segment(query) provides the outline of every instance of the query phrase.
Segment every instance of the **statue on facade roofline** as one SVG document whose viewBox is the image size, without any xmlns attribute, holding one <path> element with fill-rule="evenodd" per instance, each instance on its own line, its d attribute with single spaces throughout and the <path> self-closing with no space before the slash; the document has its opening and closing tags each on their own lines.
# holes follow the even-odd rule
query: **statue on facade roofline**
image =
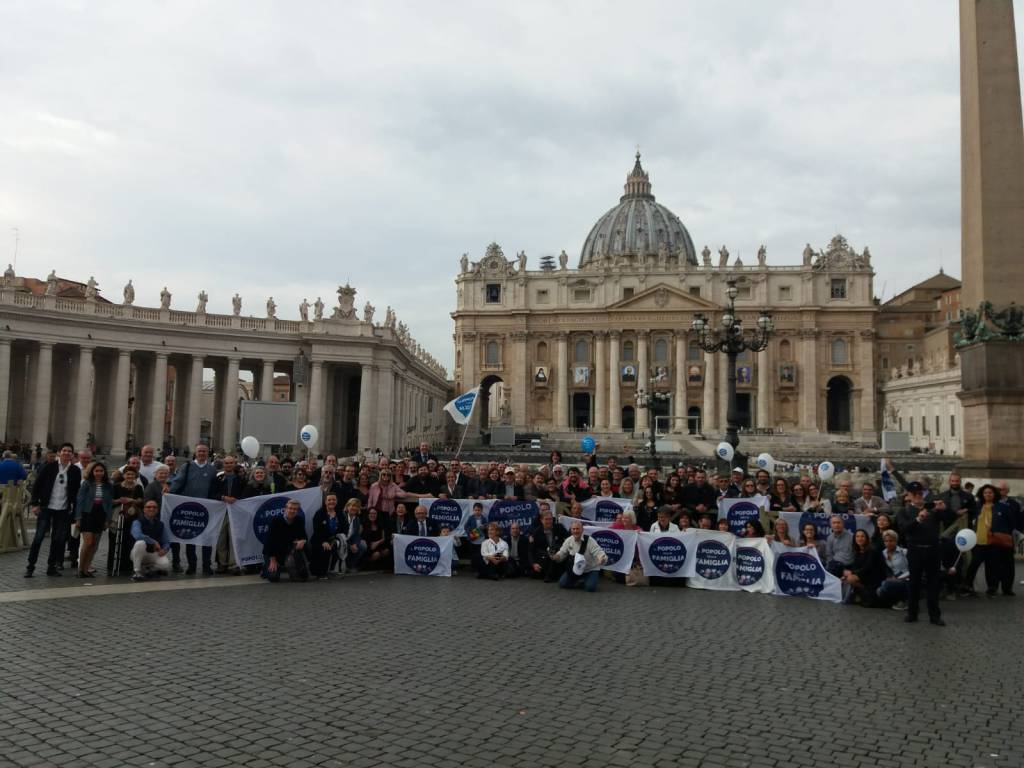
<svg viewBox="0 0 1024 768">
<path fill-rule="evenodd" d="M 462 274 L 468 273 L 469 265 L 469 260 L 468 253 L 463 253 L 460 259 L 460 269 Z"/>
<path fill-rule="evenodd" d="M 309 318 L 309 302 L 305 297 L 299 306 L 300 319 L 304 322 L 308 322 Z"/>
<path fill-rule="evenodd" d="M 276 318 L 276 305 L 272 296 L 268 298 L 266 306 L 267 318 Z"/>
<path fill-rule="evenodd" d="M 232 298 L 232 303 L 233 313 L 235 316 L 239 316 L 241 311 L 242 304 L 242 300 L 239 294 L 237 292 Z"/>
<path fill-rule="evenodd" d="M 164 286 L 160 294 L 160 308 L 163 310 L 169 310 L 171 302 L 172 294 L 168 291 L 167 286 Z"/>
<path fill-rule="evenodd" d="M 126 305 L 132 305 L 135 298 L 135 291 L 131 278 L 123 289 L 123 303 Z"/>
<path fill-rule="evenodd" d="M 363 312 L 364 318 L 363 316 L 364 322 L 372 324 L 375 312 L 375 308 L 368 300 L 364 306 Z"/>
<path fill-rule="evenodd" d="M 12 284 L 16 276 L 12 264 L 9 263 L 7 268 L 4 273 L 4 285 L 8 286 Z"/>
<path fill-rule="evenodd" d="M 351 320 L 355 318 L 355 312 L 354 303 L 357 290 L 353 288 L 347 283 L 338 289 L 338 294 L 339 306 L 336 310 L 336 317 L 343 319 Z"/>
<path fill-rule="evenodd" d="M 758 265 L 762 267 L 766 266 L 766 247 L 763 243 L 757 251 L 757 255 Z"/>
<path fill-rule="evenodd" d="M 323 320 L 323 314 L 325 307 L 319 295 L 314 303 L 314 319 L 318 321 Z"/>
<path fill-rule="evenodd" d="M 811 266 L 814 254 L 814 252 L 809 243 L 807 243 L 803 251 L 802 256 L 804 266 Z"/>
<path fill-rule="evenodd" d="M 45 296 L 55 296 L 57 293 L 57 288 L 58 282 L 55 270 L 53 270 L 47 277 L 46 281 Z"/>
<path fill-rule="evenodd" d="M 384 325 L 387 328 L 394 330 L 395 328 L 396 319 L 394 311 L 390 306 L 387 306 L 386 311 Z"/>
<path fill-rule="evenodd" d="M 198 303 L 196 311 L 197 314 L 202 314 L 206 312 L 206 309 L 208 300 L 208 296 L 204 289 L 198 295 Z"/>
<path fill-rule="evenodd" d="M 559 261 L 560 269 L 563 270 L 567 269 L 568 256 L 564 248 L 559 255 Z"/>
<path fill-rule="evenodd" d="M 524 249 L 517 254 L 518 264 L 518 273 L 525 273 L 527 266 L 527 257 Z"/>
<path fill-rule="evenodd" d="M 88 299 L 92 299 L 96 297 L 98 284 L 93 275 L 90 277 L 86 284 L 85 291 L 85 297 Z"/>
<path fill-rule="evenodd" d="M 728 266 L 729 254 L 727 247 L 723 245 L 719 251 L 719 267 L 722 268 Z"/>
<path fill-rule="evenodd" d="M 707 245 L 705 245 L 701 253 L 702 258 L 704 267 L 712 267 L 711 252 Z"/>
</svg>

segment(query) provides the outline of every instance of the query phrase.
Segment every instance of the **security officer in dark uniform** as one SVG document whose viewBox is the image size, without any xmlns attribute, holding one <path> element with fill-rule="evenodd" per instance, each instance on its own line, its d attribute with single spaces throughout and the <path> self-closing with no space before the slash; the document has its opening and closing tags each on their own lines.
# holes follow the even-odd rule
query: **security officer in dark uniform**
<svg viewBox="0 0 1024 768">
<path fill-rule="evenodd" d="M 905 622 L 917 622 L 922 580 L 924 584 L 928 611 L 931 623 L 938 626 L 946 626 L 940 615 L 939 592 L 941 579 L 940 530 L 951 521 L 952 516 L 942 501 L 925 501 L 923 497 L 924 486 L 918 482 L 910 482 L 905 485 L 906 496 L 898 517 L 908 520 L 902 530 L 906 546 L 910 574 L 908 608 Z"/>
</svg>

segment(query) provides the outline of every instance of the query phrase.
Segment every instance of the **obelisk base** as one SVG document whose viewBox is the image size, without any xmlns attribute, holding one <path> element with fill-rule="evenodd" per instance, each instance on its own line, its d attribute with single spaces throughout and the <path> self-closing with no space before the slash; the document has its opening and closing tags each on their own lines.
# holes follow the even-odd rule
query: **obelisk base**
<svg viewBox="0 0 1024 768">
<path fill-rule="evenodd" d="M 962 390 L 957 394 L 962 403 L 964 459 L 956 468 L 963 474 L 970 477 L 1007 479 L 1024 478 L 1024 343 L 1004 340 L 990 340 L 973 344 L 960 350 Z"/>
</svg>

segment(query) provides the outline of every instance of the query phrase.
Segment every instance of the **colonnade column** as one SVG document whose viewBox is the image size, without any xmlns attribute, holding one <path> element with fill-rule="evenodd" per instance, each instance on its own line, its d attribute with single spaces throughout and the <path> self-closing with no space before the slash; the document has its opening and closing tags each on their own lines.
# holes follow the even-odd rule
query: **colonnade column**
<svg viewBox="0 0 1024 768">
<path fill-rule="evenodd" d="M 357 447 L 358 452 L 374 448 L 373 439 L 374 409 L 374 369 L 372 364 L 363 363 L 361 371 Z"/>
<path fill-rule="evenodd" d="M 637 352 L 638 364 L 636 388 L 648 394 L 651 390 L 650 373 L 648 365 L 648 352 L 647 348 L 648 336 L 647 331 L 637 331 Z M 649 428 L 649 409 L 637 407 L 635 414 L 636 431 L 643 432 Z"/>
<path fill-rule="evenodd" d="M 716 411 L 717 371 L 716 353 L 704 352 L 704 368 L 703 399 L 700 432 L 706 435 L 719 431 L 719 426 Z"/>
<path fill-rule="evenodd" d="M 267 360 L 262 361 L 261 376 L 260 400 L 266 402 L 274 401 L 274 371 L 275 361 Z"/>
<path fill-rule="evenodd" d="M 75 397 L 75 410 L 73 418 L 74 429 L 72 439 L 77 449 L 86 446 L 91 421 L 92 403 L 93 346 L 80 346 Z"/>
<path fill-rule="evenodd" d="M 607 421 L 608 411 L 606 394 L 608 385 L 608 371 L 606 349 L 608 334 L 604 331 L 598 331 L 594 333 L 595 356 L 595 393 L 594 416 L 594 428 L 599 431 L 607 430 L 608 419 Z"/>
<path fill-rule="evenodd" d="M 555 419 L 555 429 L 568 429 L 568 381 L 569 377 L 567 343 L 567 333 L 561 331 L 557 337 L 557 373 L 554 415 Z"/>
<path fill-rule="evenodd" d="M 527 347 L 528 333 L 524 331 L 517 331 L 510 334 L 513 342 L 511 416 L 512 424 L 524 429 L 528 428 L 527 417 L 527 401 L 530 396 L 531 389 L 529 383 L 533 377 L 527 377 L 527 368 L 528 362 Z"/>
<path fill-rule="evenodd" d="M 771 374 L 769 368 L 769 353 L 767 347 L 757 353 L 757 392 L 755 425 L 759 428 L 766 428 L 770 426 L 771 422 L 770 406 L 771 398 L 770 390 L 772 382 Z"/>
<path fill-rule="evenodd" d="M 10 398 L 11 368 L 11 339 L 0 339 L 0 439 L 6 441 Z"/>
<path fill-rule="evenodd" d="M 387 364 L 378 371 L 379 379 L 377 384 L 378 404 L 376 417 L 377 422 L 376 434 L 380 436 L 379 441 L 374 447 L 378 447 L 388 455 L 393 450 L 392 439 L 395 415 L 394 410 L 388 406 L 394 401 L 395 374 L 390 365 Z"/>
<path fill-rule="evenodd" d="M 222 446 L 225 451 L 234 452 L 238 443 L 238 385 L 240 357 L 229 357 L 225 369 L 225 381 L 222 410 L 223 423 L 222 436 Z"/>
<path fill-rule="evenodd" d="M 121 456 L 125 451 L 128 426 L 131 355 L 130 350 L 119 350 L 112 408 L 113 420 L 111 443 L 111 453 L 116 456 Z"/>
<path fill-rule="evenodd" d="M 802 430 L 816 433 L 820 431 L 818 417 L 819 388 L 817 370 L 817 331 L 813 329 L 804 329 L 801 334 L 801 354 L 800 389 L 801 393 L 800 404 L 801 410 L 799 423 Z"/>
<path fill-rule="evenodd" d="M 156 353 L 151 393 L 150 422 L 148 432 L 148 442 L 153 445 L 155 449 L 159 450 L 163 447 L 166 410 L 167 388 L 167 371 L 168 357 L 167 353 L 160 352 Z"/>
<path fill-rule="evenodd" d="M 610 352 L 609 357 L 609 386 L 608 429 L 613 432 L 621 432 L 622 428 L 621 417 L 621 394 L 620 387 L 621 383 L 620 358 L 620 332 L 616 330 L 609 333 Z"/>
<path fill-rule="evenodd" d="M 320 430 L 324 428 L 323 419 L 323 362 L 319 360 L 313 360 L 310 365 L 308 422 Z"/>
<path fill-rule="evenodd" d="M 199 442 L 201 433 L 201 410 L 204 358 L 198 355 L 192 356 L 190 371 L 187 404 L 187 419 L 184 432 L 186 444 L 191 452 L 195 446 Z"/>
<path fill-rule="evenodd" d="M 675 418 L 670 431 L 687 434 L 688 430 L 687 381 L 687 362 L 686 358 L 687 346 L 687 338 L 685 332 L 677 332 L 675 338 L 675 387 L 674 398 Z"/>
<path fill-rule="evenodd" d="M 859 361 L 857 367 L 860 378 L 861 402 L 861 422 L 852 426 L 855 430 L 864 433 L 875 433 L 879 430 L 876 421 L 876 396 L 874 376 L 873 329 L 865 329 L 860 332 L 860 338 L 858 342 L 859 353 Z"/>
<path fill-rule="evenodd" d="M 50 403 L 52 388 L 52 366 L 53 344 L 48 342 L 40 342 L 36 370 L 36 377 L 31 438 L 31 443 L 47 446 L 49 419 L 51 410 Z"/>
<path fill-rule="evenodd" d="M 729 355 L 724 353 L 716 353 L 718 368 L 718 427 L 721 432 L 725 432 L 728 429 L 729 389 L 728 381 L 729 373 Z"/>
</svg>

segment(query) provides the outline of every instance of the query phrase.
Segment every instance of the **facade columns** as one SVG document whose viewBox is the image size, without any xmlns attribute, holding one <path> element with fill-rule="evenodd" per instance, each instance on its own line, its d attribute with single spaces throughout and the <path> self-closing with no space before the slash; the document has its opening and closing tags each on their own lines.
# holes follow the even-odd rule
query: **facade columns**
<svg viewBox="0 0 1024 768">
<path fill-rule="evenodd" d="M 559 332 L 557 339 L 557 370 L 555 402 L 554 412 L 555 416 L 555 429 L 567 430 L 569 426 L 568 415 L 568 380 L 569 376 L 567 342 L 567 333 Z"/>
<path fill-rule="evenodd" d="M 122 456 L 126 450 L 129 410 L 131 359 L 131 351 L 122 349 L 118 351 L 118 359 L 112 409 L 113 421 L 111 444 L 111 455 Z"/>
<path fill-rule="evenodd" d="M 357 450 L 362 451 L 374 448 L 373 432 L 374 416 L 374 368 L 372 364 L 364 363 L 361 370 L 358 428 L 358 441 Z"/>
<path fill-rule="evenodd" d="M 320 430 L 324 428 L 323 419 L 323 403 L 324 399 L 323 380 L 324 373 L 322 360 L 313 360 L 310 365 L 308 422 Z"/>
<path fill-rule="evenodd" d="M 772 422 L 771 415 L 772 389 L 773 379 L 769 361 L 769 350 L 766 348 L 758 352 L 756 369 L 757 383 L 756 416 L 755 425 L 759 428 L 769 428 Z"/>
<path fill-rule="evenodd" d="M 479 367 L 479 354 L 476 342 L 477 336 L 476 332 L 467 332 L 462 334 L 462 353 L 463 391 L 467 391 L 478 388 L 480 384 Z"/>
<path fill-rule="evenodd" d="M 222 438 L 222 448 L 228 452 L 234 452 L 238 444 L 238 386 L 240 357 L 228 357 L 225 369 L 225 385 L 223 391 L 222 417 L 223 421 Z"/>
<path fill-rule="evenodd" d="M 701 434 L 708 435 L 719 431 L 715 396 L 718 388 L 716 353 L 704 351 L 704 360 L 703 400 L 700 430 Z"/>
<path fill-rule="evenodd" d="M 530 395 L 530 388 L 529 383 L 532 377 L 528 377 L 527 372 L 528 359 L 527 348 L 528 333 L 524 331 L 516 331 L 511 334 L 512 342 L 512 385 L 511 410 L 512 424 L 523 429 L 528 428 L 527 419 L 527 399 Z"/>
<path fill-rule="evenodd" d="M 274 398 L 274 373 L 275 361 L 267 360 L 262 361 L 261 376 L 260 400 L 266 402 L 271 402 Z"/>
<path fill-rule="evenodd" d="M 820 397 L 819 388 L 819 377 L 817 371 L 817 331 L 813 329 L 806 329 L 802 332 L 801 345 L 801 372 L 802 382 L 800 386 L 801 393 L 800 402 L 800 428 L 805 431 L 816 433 L 820 431 L 818 420 L 818 406 Z"/>
<path fill-rule="evenodd" d="M 389 363 L 377 371 L 379 378 L 377 385 L 378 404 L 376 416 L 377 422 L 376 434 L 380 436 L 379 440 L 374 447 L 378 447 L 386 454 L 390 455 L 394 447 L 391 439 L 394 429 L 395 412 L 389 405 L 394 402 L 395 380 L 395 375 Z"/>
<path fill-rule="evenodd" d="M 600 431 L 606 430 L 608 425 L 607 417 L 608 413 L 606 394 L 608 383 L 608 369 L 606 357 L 606 351 L 608 335 L 605 331 L 597 331 L 594 338 L 595 354 L 595 392 L 594 425 L 595 430 Z"/>
<path fill-rule="evenodd" d="M 159 451 L 164 444 L 167 400 L 167 373 L 168 357 L 167 353 L 157 352 L 155 361 L 151 391 L 150 422 L 148 432 L 148 442 Z"/>
<path fill-rule="evenodd" d="M 857 432 L 868 433 L 879 439 L 878 431 L 876 405 L 876 395 L 874 371 L 874 357 L 873 344 L 874 332 L 871 328 L 861 331 L 859 343 L 859 351 L 860 359 L 858 363 L 859 372 L 862 378 L 861 395 L 861 423 L 852 425 Z"/>
<path fill-rule="evenodd" d="M 0 439 L 6 441 L 7 435 L 8 416 L 10 407 L 11 379 L 11 356 L 12 346 L 10 338 L 0 339 Z"/>
<path fill-rule="evenodd" d="M 204 361 L 202 356 L 192 356 L 187 399 L 187 420 L 185 426 L 184 433 L 186 444 L 191 452 L 200 440 L 201 430 L 201 405 L 203 388 L 203 367 Z"/>
<path fill-rule="evenodd" d="M 718 369 L 718 427 L 719 431 L 724 433 L 728 428 L 728 413 L 729 403 L 728 388 L 729 366 L 729 358 L 728 354 L 722 353 L 716 353 Z"/>
<path fill-rule="evenodd" d="M 73 418 L 74 429 L 72 437 L 72 441 L 78 449 L 86 445 L 91 424 L 93 369 L 93 348 L 89 346 L 80 346 L 75 397 L 75 410 Z"/>
<path fill-rule="evenodd" d="M 677 332 L 675 336 L 675 390 L 674 395 L 675 419 L 670 431 L 688 434 L 687 376 L 687 362 L 686 358 L 687 346 L 687 340 L 685 332 Z"/>
<path fill-rule="evenodd" d="M 609 386 L 608 429 L 613 432 L 621 432 L 622 428 L 621 415 L 621 400 L 620 339 L 621 335 L 619 331 L 610 331 L 609 336 L 609 375 Z"/>
<path fill-rule="evenodd" d="M 36 368 L 36 378 L 31 437 L 31 443 L 46 447 L 48 443 L 48 433 L 52 384 L 53 344 L 48 342 L 40 342 Z"/>
<path fill-rule="evenodd" d="M 648 333 L 644 331 L 638 331 L 636 340 L 638 365 L 636 384 L 637 391 L 643 390 L 646 394 L 651 391 L 650 373 L 648 362 Z M 645 432 L 649 426 L 650 409 L 637 407 L 635 413 L 636 432 Z"/>
</svg>

